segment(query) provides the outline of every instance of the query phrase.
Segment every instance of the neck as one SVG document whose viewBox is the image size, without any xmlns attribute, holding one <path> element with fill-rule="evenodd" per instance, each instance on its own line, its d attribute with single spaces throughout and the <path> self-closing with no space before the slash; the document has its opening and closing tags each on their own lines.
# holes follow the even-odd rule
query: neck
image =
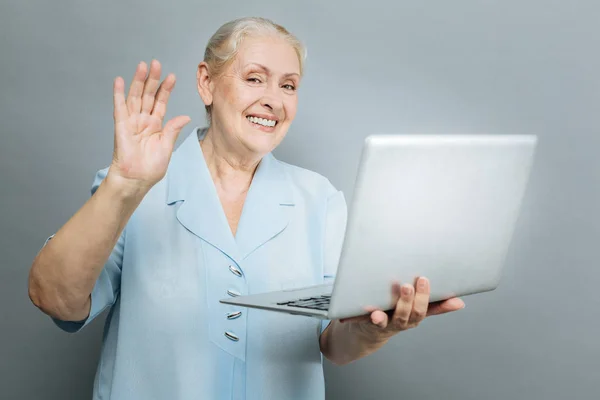
<svg viewBox="0 0 600 400">
<path fill-rule="evenodd" d="M 231 148 L 223 139 L 223 135 L 214 134 L 211 126 L 200 143 L 207 166 L 216 185 L 222 189 L 233 194 L 244 193 L 249 189 L 254 173 L 261 159 L 243 155 L 239 152 Z"/>
</svg>

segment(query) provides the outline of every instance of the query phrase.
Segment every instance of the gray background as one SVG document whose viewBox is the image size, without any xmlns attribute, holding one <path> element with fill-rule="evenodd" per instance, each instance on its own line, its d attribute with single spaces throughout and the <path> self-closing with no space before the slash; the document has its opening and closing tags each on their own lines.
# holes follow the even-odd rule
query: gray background
<svg viewBox="0 0 600 400">
<path fill-rule="evenodd" d="M 192 115 L 194 125 L 204 124 L 203 108 L 195 87 L 195 69 L 208 38 L 222 22 L 244 15 L 260 15 L 275 19 L 297 34 L 308 46 L 309 56 L 297 120 L 277 153 L 280 158 L 321 172 L 347 194 L 349 201 L 362 139 L 371 132 L 484 133 L 534 133 L 540 136 L 539 150 L 501 287 L 493 293 L 466 298 L 467 308 L 453 315 L 428 319 L 420 328 L 398 335 L 382 352 L 345 367 L 326 366 L 327 399 L 596 399 L 600 398 L 599 247 L 600 162 L 597 153 L 600 142 L 600 6 L 597 1 L 515 0 L 450 1 L 446 0 L 368 1 L 188 1 L 2 1 L 0 7 L 0 190 L 0 252 L 2 259 L 0 266 L 0 399 L 89 399 L 100 344 L 103 317 L 77 336 L 61 332 L 28 302 L 26 280 L 30 264 L 45 238 L 61 226 L 87 199 L 94 172 L 109 163 L 112 147 L 112 79 L 119 74 L 129 81 L 138 62 L 156 57 L 179 78 L 168 113 Z"/>
</svg>

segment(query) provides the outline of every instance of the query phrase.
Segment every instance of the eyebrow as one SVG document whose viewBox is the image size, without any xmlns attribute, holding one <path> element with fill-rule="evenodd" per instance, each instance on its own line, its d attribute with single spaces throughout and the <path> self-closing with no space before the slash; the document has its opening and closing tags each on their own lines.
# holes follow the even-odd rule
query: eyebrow
<svg viewBox="0 0 600 400">
<path fill-rule="evenodd" d="M 250 66 L 254 66 L 259 68 L 263 70 L 269 75 L 273 74 L 272 73 L 272 71 L 267 67 L 261 64 L 257 63 L 251 63 L 246 66 L 246 67 Z M 292 72 L 294 73 L 286 73 L 282 75 L 285 77 L 292 77 L 294 76 L 300 78 L 300 74 L 298 73 Z"/>
</svg>

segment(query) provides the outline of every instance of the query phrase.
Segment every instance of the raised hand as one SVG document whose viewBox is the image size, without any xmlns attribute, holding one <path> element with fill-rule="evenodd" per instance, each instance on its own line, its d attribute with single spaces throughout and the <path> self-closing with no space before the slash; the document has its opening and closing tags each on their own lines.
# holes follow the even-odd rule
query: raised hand
<svg viewBox="0 0 600 400">
<path fill-rule="evenodd" d="M 114 82 L 114 113 L 115 131 L 113 160 L 109 171 L 109 175 L 113 181 L 117 181 L 130 189 L 147 191 L 165 175 L 176 140 L 181 130 L 191 119 L 187 116 L 178 116 L 170 120 L 163 126 L 168 101 L 175 84 L 175 75 L 169 74 L 161 84 L 161 64 L 156 60 L 152 60 L 148 74 L 146 63 L 142 62 L 138 65 L 126 99 L 124 91 L 124 81 L 121 77 L 117 77 Z"/>
</svg>

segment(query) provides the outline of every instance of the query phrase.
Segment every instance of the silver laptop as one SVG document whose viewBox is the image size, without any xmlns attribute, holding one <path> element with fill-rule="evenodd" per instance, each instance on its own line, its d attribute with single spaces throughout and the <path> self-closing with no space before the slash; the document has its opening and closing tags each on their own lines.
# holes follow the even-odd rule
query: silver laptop
<svg viewBox="0 0 600 400">
<path fill-rule="evenodd" d="M 538 137 L 531 135 L 371 135 L 365 140 L 349 212 L 346 232 L 335 281 L 330 284 L 222 299 L 222 303 L 315 317 L 323 319 L 339 319 L 367 314 L 371 309 L 392 310 L 397 300 L 392 293 L 393 282 L 414 283 L 416 277 L 425 275 L 431 282 L 431 302 L 493 290 L 497 288 L 527 185 Z"/>
</svg>

